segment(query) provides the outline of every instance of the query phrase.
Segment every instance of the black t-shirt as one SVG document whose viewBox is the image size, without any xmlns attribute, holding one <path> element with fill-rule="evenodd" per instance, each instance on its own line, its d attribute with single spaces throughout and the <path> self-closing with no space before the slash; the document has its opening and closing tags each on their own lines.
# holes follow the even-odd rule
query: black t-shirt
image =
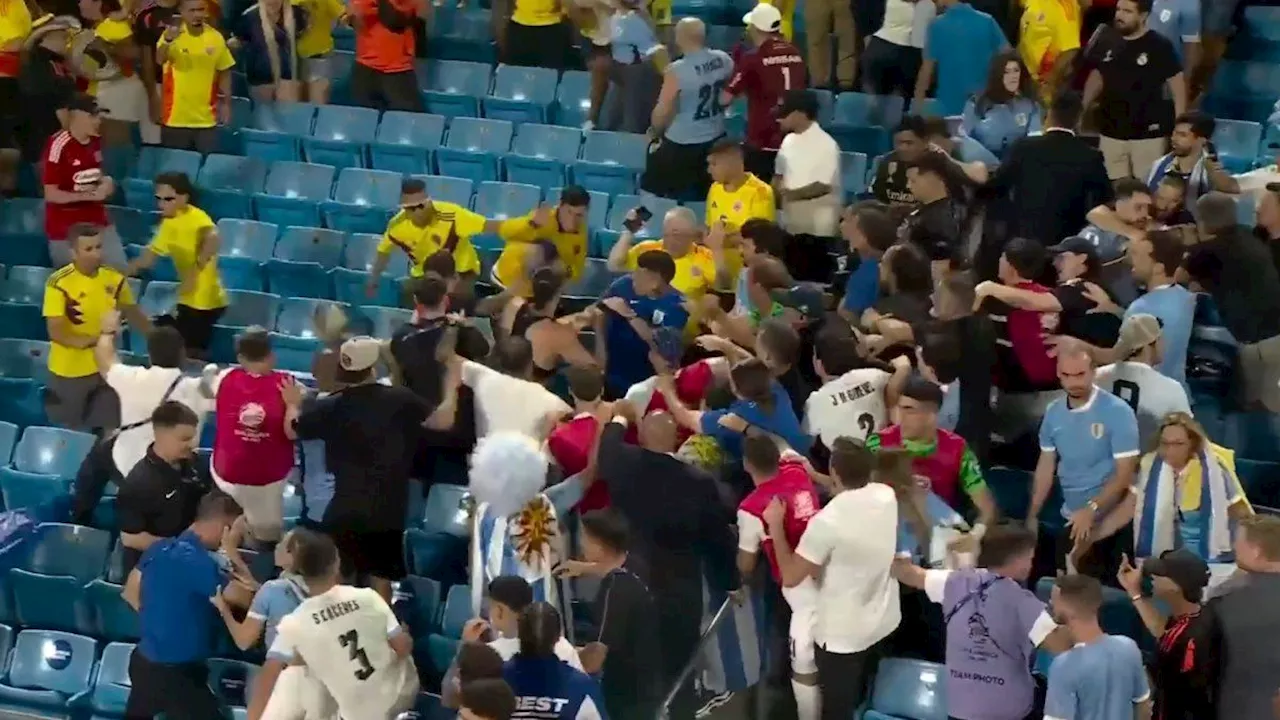
<svg viewBox="0 0 1280 720">
<path fill-rule="evenodd" d="M 405 385 L 433 407 L 441 401 L 441 380 L 444 369 L 436 358 L 437 347 L 447 327 L 455 327 L 458 334 L 455 346 L 457 354 L 465 359 L 479 361 L 489 353 L 489 343 L 480 330 L 469 324 L 445 318 L 435 318 L 402 325 L 393 332 L 389 349 L 399 368 Z"/>
<path fill-rule="evenodd" d="M 1199 613 L 1170 618 L 1164 632 L 1158 640 L 1156 656 L 1152 667 L 1154 698 L 1153 720 L 1199 720 L 1216 717 L 1215 707 L 1201 683 L 1201 676 L 1205 669 L 1205 658 L 1200 657 L 1205 647 L 1202 636 L 1206 629 Z"/>
<path fill-rule="evenodd" d="M 169 24 L 174 21 L 177 16 L 177 8 L 153 4 L 139 12 L 133 23 L 133 33 L 135 42 L 140 49 L 149 49 L 154 57 L 155 48 Z M 154 66 L 155 80 L 159 83 L 163 76 L 163 69 L 157 62 Z"/>
<path fill-rule="evenodd" d="M 1173 104 L 1167 97 L 1167 81 L 1183 70 L 1171 42 L 1157 32 L 1148 30 L 1136 38 L 1126 39 L 1113 32 L 1104 42 L 1099 42 L 1090 48 L 1087 60 L 1102 76 L 1103 88 L 1099 100 L 1099 130 L 1104 137 L 1125 140 L 1165 137 L 1170 132 L 1173 118 Z"/>
<path fill-rule="evenodd" d="M 1118 338 L 1121 318 L 1109 313 L 1091 312 L 1097 305 L 1085 296 L 1085 281 L 1078 278 L 1056 286 L 1052 292 L 1062 307 L 1059 327 L 1061 334 L 1077 338 L 1097 347 L 1112 347 Z"/>
<path fill-rule="evenodd" d="M 924 294 L 895 293 L 881 298 L 873 307 L 881 316 L 894 318 L 914 327 L 927 322 L 932 318 L 930 312 L 932 305 L 929 296 Z"/>
<path fill-rule="evenodd" d="M 24 106 L 23 117 L 24 134 L 22 148 L 25 159 L 33 163 L 38 161 L 50 136 L 61 128 L 57 115 L 57 110 L 64 108 L 76 91 L 75 79 L 64 58 L 60 55 L 37 44 L 31 49 L 22 65 L 19 75 L 19 85 Z"/>
<path fill-rule="evenodd" d="M 653 671 L 661 662 L 653 620 L 656 612 L 653 599 L 644 582 L 629 569 L 618 569 L 603 577 L 592 606 L 592 613 L 598 640 L 608 648 L 601 683 L 601 689 L 607 713 L 612 717 L 626 717 L 628 711 L 655 706 L 663 689 L 659 679 L 662 675 Z"/>
<path fill-rule="evenodd" d="M 408 388 L 370 383 L 349 387 L 320 400 L 305 410 L 298 419 L 296 428 L 299 439 L 317 439 L 325 441 L 325 457 L 328 470 L 334 474 L 334 495 L 324 517 L 324 524 L 362 531 L 391 531 L 403 529 L 408 498 L 409 480 L 418 443 L 422 434 L 422 425 L 433 409 Z"/>
<path fill-rule="evenodd" d="M 962 231 L 965 213 L 962 206 L 949 197 L 921 205 L 907 217 L 900 231 L 900 236 L 905 240 L 914 244 L 932 260 L 947 260 L 953 257 L 962 240 Z"/>
<path fill-rule="evenodd" d="M 1208 240 L 1190 248 L 1185 263 L 1188 274 L 1211 294 L 1219 310 L 1224 324 L 1240 343 L 1254 343 L 1280 335 L 1280 277 L 1270 249 L 1247 230 L 1240 228 L 1221 237 Z"/>
<path fill-rule="evenodd" d="M 907 171 L 908 163 L 901 160 L 896 152 L 890 152 L 882 158 L 876 169 L 876 173 L 872 181 L 871 190 L 876 200 L 887 204 L 906 205 L 916 205 L 916 200 L 908 185 L 907 178 Z"/>
<path fill-rule="evenodd" d="M 146 455 L 134 467 L 121 483 L 115 504 L 118 527 L 121 533 L 137 534 L 144 533 L 159 537 L 175 537 L 187 529 L 194 520 L 200 500 L 212 487 L 212 481 L 198 474 L 193 463 L 184 462 L 174 466 L 156 455 L 149 447 Z M 124 547 L 124 571 L 126 575 L 137 563 L 143 552 Z"/>
</svg>

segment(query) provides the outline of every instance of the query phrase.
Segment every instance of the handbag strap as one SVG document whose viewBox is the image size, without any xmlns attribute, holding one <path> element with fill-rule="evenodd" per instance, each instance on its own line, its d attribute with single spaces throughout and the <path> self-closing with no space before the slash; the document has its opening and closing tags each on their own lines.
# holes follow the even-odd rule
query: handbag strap
<svg viewBox="0 0 1280 720">
<path fill-rule="evenodd" d="M 180 370 L 178 374 L 170 384 L 163 395 L 157 406 L 162 405 L 169 400 L 176 387 L 184 377 Z M 149 424 L 151 421 L 150 416 L 145 419 L 127 424 L 120 427 L 113 433 L 112 437 L 118 437 L 121 433 Z"/>
</svg>

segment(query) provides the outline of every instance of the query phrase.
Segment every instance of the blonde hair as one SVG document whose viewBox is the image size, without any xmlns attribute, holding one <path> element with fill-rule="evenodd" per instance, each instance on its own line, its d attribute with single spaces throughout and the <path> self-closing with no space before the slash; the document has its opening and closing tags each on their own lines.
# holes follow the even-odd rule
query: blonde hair
<svg viewBox="0 0 1280 720">
<path fill-rule="evenodd" d="M 1157 451 L 1164 430 L 1170 427 L 1181 427 L 1187 434 L 1190 441 L 1193 455 L 1197 455 L 1208 447 L 1209 441 L 1208 436 L 1203 427 L 1188 413 L 1180 411 L 1175 411 L 1169 413 L 1162 418 L 1156 434 L 1155 442 Z"/>
<path fill-rule="evenodd" d="M 282 79 L 282 68 L 280 60 L 280 50 L 277 43 L 274 25 L 269 18 L 265 3 L 261 0 L 257 4 L 259 18 L 268 52 L 269 60 L 274 81 L 278 85 Z M 298 76 L 296 45 L 297 28 L 294 7 L 291 0 L 278 0 L 280 3 L 282 19 L 288 40 L 288 57 L 290 68 L 290 77 L 296 81 Z"/>
<path fill-rule="evenodd" d="M 1239 527 L 1249 543 L 1257 547 L 1263 557 L 1269 562 L 1280 562 L 1280 518 L 1264 515 L 1255 515 L 1239 520 Z"/>
<path fill-rule="evenodd" d="M 900 513 L 909 525 L 922 550 L 927 553 L 932 541 L 932 524 L 914 492 L 915 482 L 910 454 L 904 448 L 880 448 L 874 456 L 873 480 L 886 485 L 893 489 L 898 500 Z"/>
</svg>

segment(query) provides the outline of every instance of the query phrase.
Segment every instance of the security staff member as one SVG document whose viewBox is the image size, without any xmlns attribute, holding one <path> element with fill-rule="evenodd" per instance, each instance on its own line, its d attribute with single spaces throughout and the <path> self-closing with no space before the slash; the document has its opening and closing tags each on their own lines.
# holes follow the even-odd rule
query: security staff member
<svg viewBox="0 0 1280 720">
<path fill-rule="evenodd" d="M 128 577 L 122 596 L 139 612 L 141 638 L 130 659 L 129 674 L 131 688 L 124 716 L 129 720 L 144 720 L 160 714 L 185 720 L 222 720 L 218 699 L 209 688 L 207 660 L 214 656 L 214 632 L 222 621 L 211 599 L 220 593 L 224 578 L 210 551 L 220 545 L 223 535 L 241 514 L 241 508 L 230 496 L 215 490 L 200 499 L 194 521 L 177 537 L 161 539 L 150 546 Z"/>
<path fill-rule="evenodd" d="M 116 501 L 116 515 L 124 548 L 123 561 L 126 574 L 135 567 L 146 550 L 161 539 L 176 537 L 194 521 L 202 497 L 212 489 L 211 479 L 199 476 L 191 460 L 197 441 L 198 418 L 194 412 L 181 402 L 170 400 L 160 404 L 151 416 L 155 438 L 143 459 L 136 464 L 121 484 Z"/>
</svg>

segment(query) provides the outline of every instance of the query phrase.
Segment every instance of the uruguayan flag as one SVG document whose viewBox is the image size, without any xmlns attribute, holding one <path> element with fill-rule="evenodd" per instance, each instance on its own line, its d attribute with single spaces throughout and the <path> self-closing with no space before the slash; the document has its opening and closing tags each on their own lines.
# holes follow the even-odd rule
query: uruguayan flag
<svg viewBox="0 0 1280 720">
<path fill-rule="evenodd" d="M 767 615 L 763 593 L 753 592 L 740 604 L 730 603 L 729 616 L 723 619 L 714 630 L 703 647 L 697 671 L 694 676 L 703 688 L 717 693 L 742 691 L 758 683 L 765 671 L 766 649 L 762 641 L 767 635 L 765 625 Z M 704 614 L 702 625 L 704 633 L 728 595 L 723 592 L 713 592 L 710 585 L 703 580 Z"/>
<path fill-rule="evenodd" d="M 478 615 L 482 614 L 484 594 L 489 582 L 499 576 L 512 575 L 524 578 L 532 586 L 534 600 L 550 602 L 564 613 L 559 586 L 552 573 L 558 558 L 563 557 L 562 538 L 555 508 L 545 495 L 537 495 L 521 512 L 508 516 L 496 514 L 487 503 L 476 507 L 476 526 L 472 536 L 470 566 L 473 611 Z"/>
</svg>

